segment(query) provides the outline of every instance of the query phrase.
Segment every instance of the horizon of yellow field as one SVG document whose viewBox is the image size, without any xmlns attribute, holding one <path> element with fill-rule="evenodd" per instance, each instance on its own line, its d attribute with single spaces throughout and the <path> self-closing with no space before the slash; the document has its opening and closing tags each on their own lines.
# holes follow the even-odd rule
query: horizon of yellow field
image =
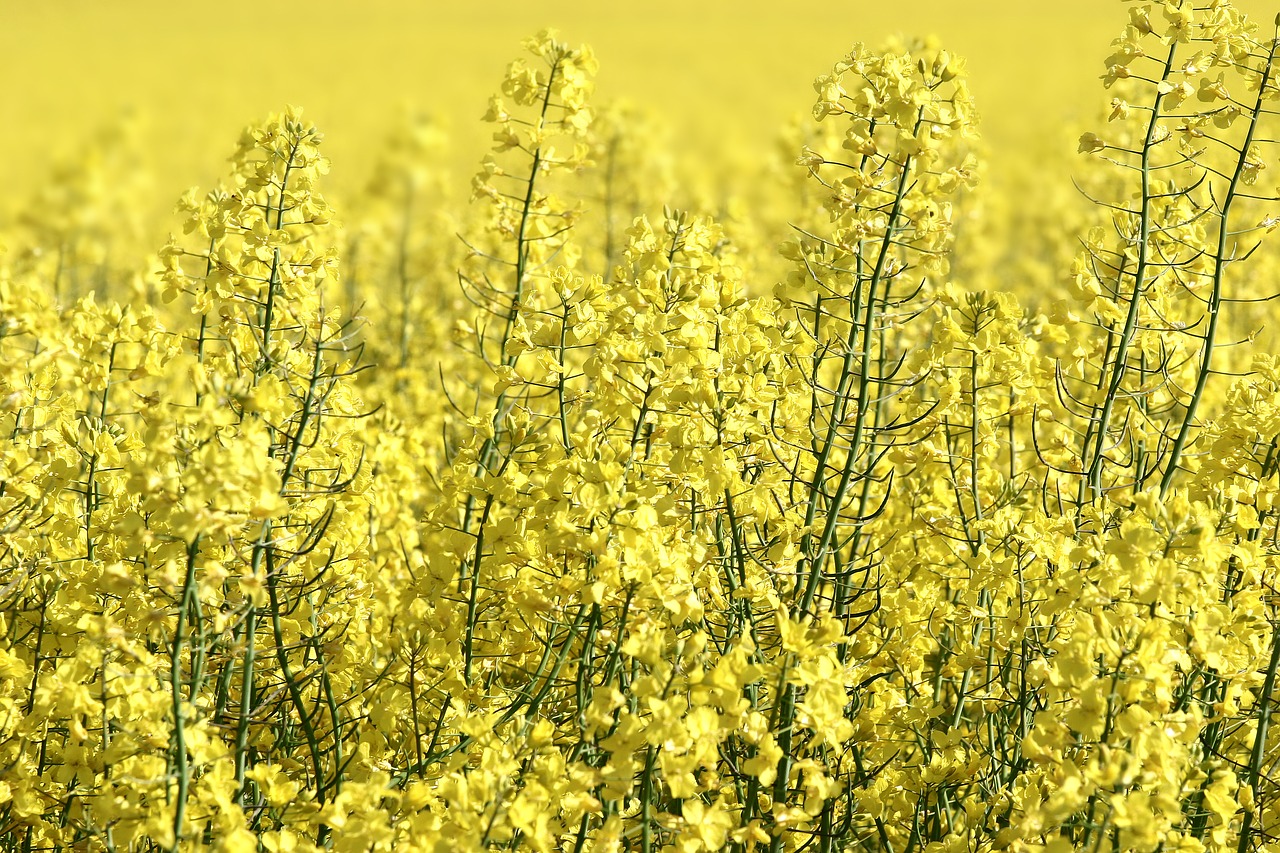
<svg viewBox="0 0 1280 853">
<path fill-rule="evenodd" d="M 508 61 L 518 54 L 520 39 L 553 24 L 569 42 L 591 44 L 601 61 L 597 99 L 627 98 L 652 111 L 667 127 L 677 157 L 695 161 L 761 161 L 769 155 L 785 122 L 812 106 L 812 81 L 856 41 L 877 44 L 892 34 L 933 34 L 967 60 L 992 158 L 998 162 L 1070 150 L 1070 126 L 1097 116 L 1108 99 L 1099 78 L 1110 40 L 1124 25 L 1130 4 L 1109 0 L 1079 0 L 1071 4 L 1031 4 L 1001 0 L 963 6 L 942 0 L 921 0 L 908 6 L 855 3 L 809 15 L 765 0 L 647 3 L 643 16 L 616 5 L 553 0 L 534 5 L 501 0 L 476 8 L 393 0 L 359 4 L 322 0 L 300 7 L 229 0 L 214 6 L 135 0 L 93 5 L 56 2 L 10 5 L 0 37 L 0 73 L 9 84 L 0 104 L 0 125 L 10 130 L 0 149 L 0 178 L 8 206 L 33 191 L 56 158 L 76 150 L 95 130 L 129 108 L 143 115 L 158 207 L 165 208 L 189 185 L 207 185 L 221 175 L 240 128 L 290 104 L 301 105 L 326 133 L 336 187 L 357 185 L 366 179 L 369 158 L 405 104 L 437 117 L 452 135 L 451 161 L 462 183 L 487 149 L 488 128 L 478 120 Z M 1236 5 L 1260 16 L 1265 4 L 1251 0 Z"/>
</svg>

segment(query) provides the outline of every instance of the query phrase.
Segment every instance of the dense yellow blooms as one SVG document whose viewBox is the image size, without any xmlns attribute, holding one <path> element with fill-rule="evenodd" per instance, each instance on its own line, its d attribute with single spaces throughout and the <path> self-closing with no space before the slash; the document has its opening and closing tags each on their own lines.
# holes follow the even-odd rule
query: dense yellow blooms
<svg viewBox="0 0 1280 853">
<path fill-rule="evenodd" d="M 244 131 L 223 184 L 182 197 L 178 231 L 154 256 L 131 262 L 130 187 L 106 178 L 134 156 L 124 127 L 58 174 L 9 235 L 0 281 L 0 850 L 427 851 L 1144 851 L 1273 850 L 1280 821 L 1273 708 L 1280 695 L 1280 359 L 1249 344 L 1269 317 L 1276 223 L 1277 41 L 1224 2 L 1171 2 L 1134 5 L 1107 61 L 1105 123 L 1079 137 L 1091 212 L 1050 199 L 1015 229 L 1025 246 L 991 246 L 983 214 L 1005 203 L 979 187 L 983 151 L 964 61 L 930 40 L 855 47 L 815 83 L 814 121 L 788 130 L 797 164 L 784 181 L 676 208 L 676 169 L 650 145 L 651 119 L 626 105 L 592 105 L 596 57 L 547 30 L 529 39 L 487 107 L 493 138 L 465 208 L 449 199 L 440 127 L 408 114 L 376 158 L 367 190 L 337 213 L 326 198 L 322 135 L 296 107 Z"/>
</svg>

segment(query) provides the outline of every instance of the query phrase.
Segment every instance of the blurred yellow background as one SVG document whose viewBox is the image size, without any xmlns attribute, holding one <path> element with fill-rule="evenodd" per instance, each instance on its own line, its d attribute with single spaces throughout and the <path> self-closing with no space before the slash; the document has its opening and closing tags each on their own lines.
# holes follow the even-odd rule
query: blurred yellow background
<svg viewBox="0 0 1280 853">
<path fill-rule="evenodd" d="M 126 0 L 107 3 L 3 0 L 0 5 L 1 128 L 0 180 L 10 201 L 39 183 L 56 154 L 71 151 L 94 130 L 130 106 L 142 116 L 157 179 L 153 189 L 164 206 L 189 185 L 207 185 L 220 175 L 241 127 L 291 103 L 301 105 L 326 133 L 336 185 L 365 180 L 367 152 L 381 140 L 402 105 L 423 109 L 445 122 L 453 139 L 453 160 L 466 171 L 485 153 L 487 131 L 478 119 L 521 39 L 546 25 L 556 26 L 568 42 L 592 44 L 601 62 L 599 98 L 625 96 L 656 111 L 669 126 L 679 157 L 766 156 L 787 118 L 808 110 L 813 98 L 811 82 L 857 40 L 875 44 L 891 34 L 933 34 L 966 58 L 997 171 L 1003 159 L 1070 145 L 1065 122 L 1094 116 L 1109 99 L 1098 79 L 1110 40 L 1124 25 L 1129 4 L 1118 0 L 1072 0 L 1068 2 L 917 0 L 910 2 L 797 4 L 751 0 L 651 0 L 642 5 L 602 2 L 496 0 L 477 5 L 403 0 L 184 3 Z M 1260 0 L 1242 0 L 1238 5 L 1270 23 L 1271 10 Z"/>
</svg>

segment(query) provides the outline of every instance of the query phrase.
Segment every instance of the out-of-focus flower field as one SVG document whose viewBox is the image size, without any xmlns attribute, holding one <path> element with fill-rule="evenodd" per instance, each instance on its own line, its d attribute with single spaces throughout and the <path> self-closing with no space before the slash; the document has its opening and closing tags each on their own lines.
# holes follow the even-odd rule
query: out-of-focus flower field
<svg viewBox="0 0 1280 853">
<path fill-rule="evenodd" d="M 882 853 L 1280 850 L 1280 684 L 1280 360 L 1273 347 L 1280 278 L 1280 16 L 1227 2 L 949 3 L 800 10 L 766 3 L 612 4 L 248 4 L 13 4 L 0 31 L 0 247 L 0 852 L 40 851 L 876 851 Z"/>
<path fill-rule="evenodd" d="M 535 4 L 498 0 L 480 6 L 388 0 L 367 4 L 317 0 L 304 9 L 234 0 L 211 6 L 139 0 L 95 4 L 56 2 L 3 5 L 6 26 L 0 32 L 0 67 L 8 84 L 0 106 L 0 122 L 6 129 L 0 182 L 26 192 L 41 182 L 58 154 L 69 154 L 124 107 L 134 107 L 147 127 L 142 145 L 162 205 L 191 184 L 216 181 L 227 154 L 226 132 L 292 103 L 301 104 L 328 135 L 326 146 L 336 166 L 331 182 L 355 188 L 367 177 L 367 160 L 406 104 L 448 124 L 448 162 L 460 171 L 463 186 L 490 137 L 478 118 L 499 74 L 522 39 L 545 26 L 559 27 L 567 38 L 590 44 L 602 60 L 596 100 L 628 99 L 650 111 L 663 131 L 661 146 L 696 170 L 718 168 L 726 154 L 749 165 L 771 156 L 783 124 L 808 111 L 811 81 L 855 41 L 878 43 L 895 34 L 935 35 L 968 59 L 987 139 L 1004 154 L 1014 155 L 1020 137 L 1061 142 L 1063 121 L 1091 117 L 1099 108 L 1096 81 L 1106 42 L 1116 34 L 1112 0 L 1053 4 L 987 0 L 979 5 L 927 0 L 901 5 L 853 3 L 831 8 L 799 10 L 763 0 L 652 1 L 641 11 L 614 4 L 551 0 Z M 1262 0 L 1251 0 L 1240 7 L 1260 15 L 1268 10 Z M 18 200 L 10 190 L 5 206 Z"/>
</svg>

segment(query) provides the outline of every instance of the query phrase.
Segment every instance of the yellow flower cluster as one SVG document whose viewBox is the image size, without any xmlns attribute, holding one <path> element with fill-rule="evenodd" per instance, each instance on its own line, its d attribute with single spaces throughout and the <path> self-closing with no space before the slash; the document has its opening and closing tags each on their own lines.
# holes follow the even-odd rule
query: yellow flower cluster
<svg viewBox="0 0 1280 853">
<path fill-rule="evenodd" d="M 137 268 L 108 251 L 121 195 L 89 191 L 128 142 L 114 135 L 44 192 L 16 231 L 0 279 L 0 850 L 177 851 L 874 851 L 1270 851 L 1280 824 L 1274 706 L 1280 695 L 1280 359 L 1251 347 L 1279 261 L 1263 238 L 1280 219 L 1264 170 L 1277 159 L 1277 44 L 1226 2 L 1132 4 L 1103 80 L 1113 94 L 1107 131 L 1082 136 L 1096 221 L 1036 238 L 1044 256 L 1002 266 L 1019 248 L 964 247 L 982 236 L 981 149 L 963 61 L 929 40 L 855 48 L 816 82 L 815 123 L 793 129 L 799 163 L 776 200 L 794 205 L 794 237 L 764 259 L 774 215 L 731 200 L 665 205 L 678 180 L 634 107 L 590 105 L 596 58 L 547 30 L 528 40 L 488 107 L 495 140 L 464 211 L 450 207 L 439 126 L 408 114 L 340 223 L 324 194 L 322 135 L 294 108 L 244 132 L 220 187 L 181 199 L 182 232 Z M 1070 256 L 1064 299 L 1008 292 L 1026 270 Z"/>
</svg>

